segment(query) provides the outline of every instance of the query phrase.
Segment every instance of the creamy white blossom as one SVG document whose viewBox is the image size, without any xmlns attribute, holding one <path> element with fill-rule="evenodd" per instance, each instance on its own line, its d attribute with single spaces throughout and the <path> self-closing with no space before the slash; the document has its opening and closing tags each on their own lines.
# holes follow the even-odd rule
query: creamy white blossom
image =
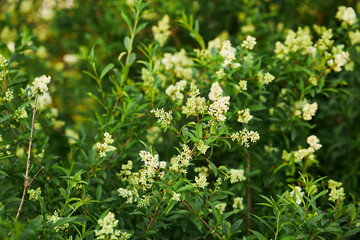
<svg viewBox="0 0 360 240">
<path fill-rule="evenodd" d="M 49 84 L 51 80 L 50 76 L 48 76 L 48 77 L 44 75 L 40 77 L 36 77 L 33 84 L 35 88 L 35 90 L 41 92 L 39 93 L 43 93 L 47 91 L 48 91 L 48 87 L 47 84 Z"/>
<path fill-rule="evenodd" d="M 154 114 L 156 118 L 158 118 L 157 122 L 163 127 L 167 127 L 173 119 L 172 112 L 173 111 L 165 112 L 166 111 L 162 108 L 160 109 L 156 108 L 158 109 L 152 109 L 150 112 Z"/>
<path fill-rule="evenodd" d="M 253 37 L 249 35 L 250 36 L 247 36 L 246 40 L 244 40 L 241 46 L 247 49 L 252 50 L 256 44 L 257 42 L 256 43 L 256 38 Z"/>
<path fill-rule="evenodd" d="M 195 183 L 192 185 L 195 187 L 203 188 L 207 186 L 209 183 L 208 184 L 207 179 L 205 175 L 200 173 L 198 177 L 197 175 L 195 178 Z"/>
<path fill-rule="evenodd" d="M 106 152 L 108 152 L 116 150 L 116 148 L 115 147 L 110 145 L 111 144 L 114 142 L 111 135 L 107 132 L 105 132 L 104 135 L 103 141 L 101 144 L 100 142 L 96 143 L 96 147 L 100 152 L 100 157 L 104 157 L 106 156 Z"/>
<path fill-rule="evenodd" d="M 227 40 L 223 42 L 221 52 L 220 50 L 220 54 L 224 59 L 223 67 L 229 65 L 232 61 L 236 60 L 235 56 L 236 50 L 235 48 L 231 47 L 231 44 L 229 40 Z"/>
<path fill-rule="evenodd" d="M 242 142 L 240 143 L 246 147 L 249 147 L 249 142 L 254 143 L 260 139 L 258 132 L 254 131 L 249 131 L 245 128 L 241 130 L 241 131 L 233 133 L 230 135 L 232 141 L 235 141 Z"/>
<path fill-rule="evenodd" d="M 58 221 L 62 219 L 62 217 L 59 217 L 59 215 L 57 211 L 55 210 L 53 215 L 51 216 L 47 216 L 47 222 L 50 223 L 54 224 Z M 69 223 L 64 223 L 64 224 L 57 226 L 53 229 L 57 232 L 59 232 L 61 230 L 65 230 L 67 227 L 68 229 Z"/>
<path fill-rule="evenodd" d="M 314 135 L 312 135 L 307 138 L 307 142 L 310 146 L 312 148 L 316 151 L 317 150 L 321 148 L 322 146 L 322 145 L 318 143 L 320 142 L 319 139 Z"/>
<path fill-rule="evenodd" d="M 329 194 L 329 200 L 335 202 L 339 200 L 339 201 L 343 201 L 345 199 L 345 195 L 343 187 L 342 187 L 338 189 L 334 188 L 332 188 Z"/>
<path fill-rule="evenodd" d="M 156 173 L 156 169 L 157 169 L 160 167 L 159 156 L 158 154 L 152 155 L 150 152 L 142 150 L 139 154 L 141 158 L 141 159 L 144 163 L 145 167 L 145 171 L 146 173 L 149 177 L 153 177 Z"/>
<path fill-rule="evenodd" d="M 355 10 L 351 7 L 339 6 L 335 17 L 339 20 L 350 25 L 353 25 L 357 20 Z"/>
<path fill-rule="evenodd" d="M 28 189 L 27 192 L 29 195 L 29 200 L 33 200 L 36 201 L 38 200 L 38 195 L 39 197 L 41 193 L 41 189 L 39 186 L 36 190 L 34 189 Z"/>
<path fill-rule="evenodd" d="M 253 117 L 250 113 L 250 112 L 249 108 L 246 108 L 246 109 L 238 111 L 238 119 L 237 121 L 241 123 L 245 123 L 247 124 Z"/>
<path fill-rule="evenodd" d="M 181 80 L 174 85 L 170 85 L 165 91 L 168 96 L 174 101 L 177 99 L 181 103 L 183 99 L 184 96 L 183 95 L 181 92 L 182 91 L 185 89 L 186 85 L 187 85 L 186 80 Z"/>
<path fill-rule="evenodd" d="M 157 26 L 153 26 L 152 29 L 154 35 L 154 39 L 158 41 L 160 45 L 161 46 L 165 45 L 164 44 L 167 40 L 171 33 L 169 29 L 171 29 L 170 28 L 169 24 L 170 20 L 169 16 L 167 14 L 159 21 Z"/>
<path fill-rule="evenodd" d="M 296 199 L 295 201 L 299 206 L 302 202 L 301 198 L 303 197 L 304 193 L 302 190 L 302 188 L 298 186 L 295 186 L 295 187 L 299 193 L 297 193 L 297 192 L 293 190 L 290 194 L 290 197 L 293 198 L 294 194 L 296 195 Z"/>
<path fill-rule="evenodd" d="M 318 108 L 318 104 L 315 102 L 311 104 L 306 103 L 303 108 L 302 111 L 303 113 L 302 118 L 307 121 L 311 120 L 314 115 L 315 117 L 316 112 Z"/>
<path fill-rule="evenodd" d="M 244 175 L 244 170 L 242 169 L 230 169 L 229 173 L 230 175 L 230 183 L 235 183 L 240 182 L 246 180 L 246 177 Z"/>
<path fill-rule="evenodd" d="M 236 209 L 243 210 L 244 208 L 243 202 L 243 198 L 241 197 L 236 197 L 234 198 L 234 202 L 232 206 L 235 210 Z"/>
</svg>

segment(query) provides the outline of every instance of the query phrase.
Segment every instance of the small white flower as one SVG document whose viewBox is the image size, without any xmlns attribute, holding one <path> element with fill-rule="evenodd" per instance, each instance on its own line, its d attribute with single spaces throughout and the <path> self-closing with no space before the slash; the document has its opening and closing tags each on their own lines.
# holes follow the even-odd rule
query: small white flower
<svg viewBox="0 0 360 240">
<path fill-rule="evenodd" d="M 43 76 L 35 78 L 33 85 L 34 85 L 36 91 L 40 91 L 42 93 L 47 92 L 45 91 L 49 91 L 48 90 L 47 84 L 49 84 L 51 80 L 50 76 L 46 77 L 48 76 L 43 75 Z"/>
<path fill-rule="evenodd" d="M 250 36 L 247 36 L 246 40 L 244 40 L 241 46 L 247 49 L 252 50 L 256 44 L 256 38 L 253 37 L 249 35 Z"/>
</svg>

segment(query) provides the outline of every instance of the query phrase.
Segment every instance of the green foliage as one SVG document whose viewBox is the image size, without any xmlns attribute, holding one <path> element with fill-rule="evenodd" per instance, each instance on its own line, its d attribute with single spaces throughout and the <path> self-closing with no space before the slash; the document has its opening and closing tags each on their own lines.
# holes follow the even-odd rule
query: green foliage
<svg viewBox="0 0 360 240">
<path fill-rule="evenodd" d="M 22 1 L 6 1 L 0 7 L 4 14 L 0 18 L 0 239 L 277 239 L 355 239 L 359 234 L 359 210 L 358 173 L 360 141 L 357 121 L 359 117 L 359 29 L 358 12 L 360 5 L 341 7 L 336 2 L 326 4 L 322 1 L 201 1 L 130 0 L 124 1 L 43 1 L 26 0 Z"/>
</svg>

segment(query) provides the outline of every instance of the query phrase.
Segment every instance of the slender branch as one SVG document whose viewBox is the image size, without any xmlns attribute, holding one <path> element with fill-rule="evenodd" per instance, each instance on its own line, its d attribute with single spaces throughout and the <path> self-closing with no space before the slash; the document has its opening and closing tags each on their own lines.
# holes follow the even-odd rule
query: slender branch
<svg viewBox="0 0 360 240">
<path fill-rule="evenodd" d="M 199 219 L 203 222 L 206 227 L 210 229 L 212 233 L 213 233 L 220 239 L 222 239 L 215 230 L 212 229 L 211 226 L 206 223 L 203 218 L 199 217 Z M 184 201 L 181 199 L 182 202 L 196 217 L 197 215 L 193 209 Z"/>
<path fill-rule="evenodd" d="M 36 178 L 39 173 L 44 169 L 44 166 L 42 166 L 35 175 L 32 179 L 28 185 L 28 189 L 30 187 L 32 183 Z"/>
<path fill-rule="evenodd" d="M 247 222 L 247 235 L 250 236 L 251 234 L 251 232 L 249 231 L 251 227 L 251 221 L 250 217 L 251 213 L 251 189 L 249 185 L 247 187 L 247 211 L 248 215 Z M 251 156 L 249 151 L 247 154 L 247 168 L 250 173 L 251 167 Z"/>
<path fill-rule="evenodd" d="M 182 136 L 180 132 L 176 129 L 174 125 L 170 122 L 170 124 L 174 129 L 179 136 L 181 137 Z"/>
<path fill-rule="evenodd" d="M 156 210 L 152 218 L 151 219 L 151 220 L 147 228 L 146 232 L 148 232 L 150 228 L 154 221 L 159 209 L 162 204 L 163 201 L 165 197 L 167 192 L 164 192 L 164 194 L 156 209 Z"/>
<path fill-rule="evenodd" d="M 27 190 L 29 186 L 29 176 L 28 178 L 30 163 L 31 149 L 33 137 L 33 133 L 35 118 L 37 107 L 38 94 L 36 94 L 34 107 L 33 112 L 31 128 L 31 131 L 29 139 L 28 157 L 27 159 L 26 172 L 24 176 L 24 189 L 21 201 L 16 215 L 16 219 L 18 219 L 19 216 L 24 202 Z"/>
</svg>

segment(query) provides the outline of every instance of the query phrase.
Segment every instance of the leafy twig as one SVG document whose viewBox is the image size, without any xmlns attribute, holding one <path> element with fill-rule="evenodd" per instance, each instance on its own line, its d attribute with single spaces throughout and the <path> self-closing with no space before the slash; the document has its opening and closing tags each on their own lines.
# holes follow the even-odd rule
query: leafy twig
<svg viewBox="0 0 360 240">
<path fill-rule="evenodd" d="M 29 186 L 29 176 L 28 177 L 30 164 L 31 149 L 33 137 L 33 133 L 35 118 L 37 107 L 38 94 L 36 94 L 35 100 L 35 104 L 34 106 L 32 120 L 30 137 L 29 138 L 29 142 L 28 155 L 26 168 L 26 172 L 24 176 L 24 189 L 21 201 L 16 215 L 16 219 L 18 219 L 19 216 L 24 202 L 27 190 Z M 37 176 L 35 174 L 35 176 L 33 179 Z M 30 183 L 31 184 L 33 180 Z"/>
</svg>

